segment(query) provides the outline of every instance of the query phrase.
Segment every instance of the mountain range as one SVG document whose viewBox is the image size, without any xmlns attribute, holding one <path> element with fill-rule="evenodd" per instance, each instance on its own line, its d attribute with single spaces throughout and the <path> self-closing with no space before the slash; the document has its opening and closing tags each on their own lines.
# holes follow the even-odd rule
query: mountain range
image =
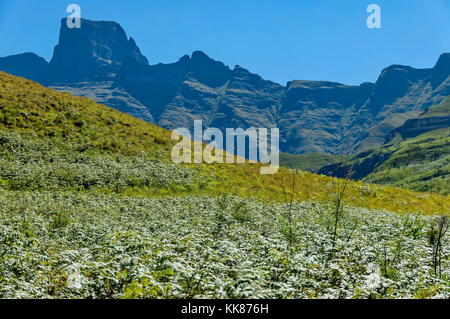
<svg viewBox="0 0 450 319">
<path fill-rule="evenodd" d="M 173 144 L 170 131 L 84 98 L 46 88 L 30 80 L 0 72 L 0 298 L 84 299 L 239 298 L 340 298 L 448 298 L 449 259 L 442 258 L 442 279 L 439 270 L 433 272 L 431 240 L 436 240 L 440 223 L 447 223 L 445 215 L 450 209 L 450 196 L 420 193 L 400 188 L 345 180 L 280 167 L 276 175 L 260 175 L 261 163 L 189 165 L 173 163 L 170 158 Z M 367 280 L 375 277 L 384 282 L 382 287 Z M 335 218 L 337 205 L 341 205 L 339 221 Z M 448 249 L 448 238 L 444 238 L 442 249 Z"/>
<path fill-rule="evenodd" d="M 151 65 L 134 42 L 117 23 L 82 20 L 82 29 L 67 29 L 63 19 L 60 39 L 50 63 L 31 52 L 0 59 L 0 69 L 20 76 L 0 72 L 0 298 L 5 299 L 325 299 L 450 299 L 450 269 L 448 228 L 450 207 L 450 112 L 449 81 L 449 54 L 443 54 L 434 68 L 421 70 L 395 65 L 384 70 L 377 82 L 351 86 L 331 82 L 291 81 L 285 86 L 266 80 L 238 66 L 231 68 L 198 51 L 171 64 Z M 202 118 L 206 126 L 278 126 L 282 129 L 284 150 L 303 154 L 280 154 L 299 171 L 280 166 L 277 174 L 261 174 L 262 163 L 247 162 L 234 165 L 215 162 L 205 165 L 174 163 L 171 157 L 175 144 L 167 127 L 190 126 L 193 119 Z M 320 174 L 304 171 L 314 167 Z"/>
<path fill-rule="evenodd" d="M 82 20 L 80 29 L 69 29 L 66 25 L 66 20 L 62 18 L 59 41 L 49 63 L 32 52 L 0 58 L 0 70 L 36 81 L 48 87 L 91 98 L 98 102 L 169 129 L 180 127 L 192 127 L 194 119 L 202 119 L 205 126 L 222 128 L 231 127 L 279 127 L 281 134 L 281 151 L 296 154 L 306 153 L 353 154 L 383 145 L 391 136 L 393 131 L 444 100 L 450 93 L 450 53 L 443 53 L 433 68 L 417 69 L 409 66 L 393 65 L 384 69 L 375 83 L 365 83 L 356 86 L 324 81 L 293 80 L 283 85 L 265 79 L 238 65 L 233 68 L 211 58 L 201 51 L 196 51 L 170 64 L 150 64 L 142 54 L 134 39 L 127 36 L 123 28 L 116 22 Z"/>
<path fill-rule="evenodd" d="M 319 169 L 319 174 L 341 177 L 347 177 L 372 183 L 387 184 L 410 189 L 445 194 L 449 194 L 450 190 L 448 186 L 450 182 L 450 96 L 441 103 L 431 107 L 417 118 L 408 120 L 401 126 L 392 131 L 388 137 L 386 142 L 382 147 L 371 149 L 324 166 Z"/>
</svg>

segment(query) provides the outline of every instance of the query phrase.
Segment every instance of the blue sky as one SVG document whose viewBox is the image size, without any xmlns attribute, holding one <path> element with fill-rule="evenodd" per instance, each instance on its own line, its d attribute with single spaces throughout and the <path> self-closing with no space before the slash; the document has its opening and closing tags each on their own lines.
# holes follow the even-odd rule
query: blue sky
<svg viewBox="0 0 450 319">
<path fill-rule="evenodd" d="M 0 0 L 0 56 L 32 51 L 49 60 L 58 38 L 60 19 L 66 16 L 67 4 L 76 3 L 81 6 L 83 18 L 95 20 L 113 20 L 119 22 L 130 36 L 134 37 L 142 51 L 152 64 L 172 62 L 187 53 L 200 50 L 232 67 L 238 64 L 266 78 L 283 84 L 287 81 L 295 79 L 316 80 L 327 80 L 353 84 L 376 80 L 381 70 L 392 64 L 404 64 L 422 68 L 433 66 L 441 53 L 450 51 L 450 0 L 271 0 L 150 0 L 108 0 Z M 366 25 L 366 7 L 372 3 L 380 4 L 382 11 L 382 29 L 368 29 Z"/>
</svg>

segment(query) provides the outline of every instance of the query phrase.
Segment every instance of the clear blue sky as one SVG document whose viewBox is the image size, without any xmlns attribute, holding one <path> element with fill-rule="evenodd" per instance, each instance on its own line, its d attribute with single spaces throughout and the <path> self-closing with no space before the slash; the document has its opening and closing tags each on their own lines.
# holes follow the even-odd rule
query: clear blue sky
<svg viewBox="0 0 450 319">
<path fill-rule="evenodd" d="M 83 18 L 98 20 L 113 20 L 119 22 L 130 36 L 134 37 L 142 51 L 152 64 L 162 62 L 173 62 L 183 55 L 198 49 L 232 67 L 238 64 L 266 78 L 283 84 L 291 79 L 328 80 L 351 84 L 377 80 L 380 70 L 392 64 L 404 64 L 422 68 L 433 66 L 441 53 L 450 51 L 450 0 L 259 0 L 89 0 L 0 0 L 0 56 L 32 51 L 49 60 L 58 38 L 60 19 L 66 16 L 67 4 L 76 3 L 81 6 Z M 366 7 L 372 3 L 380 4 L 382 11 L 382 29 L 367 29 L 366 24 Z"/>
</svg>

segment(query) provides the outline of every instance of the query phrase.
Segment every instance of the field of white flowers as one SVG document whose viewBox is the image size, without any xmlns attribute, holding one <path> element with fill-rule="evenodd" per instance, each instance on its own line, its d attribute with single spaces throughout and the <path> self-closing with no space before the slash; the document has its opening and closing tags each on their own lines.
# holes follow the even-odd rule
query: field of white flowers
<svg viewBox="0 0 450 319">
<path fill-rule="evenodd" d="M 0 298 L 450 298 L 450 244 L 449 217 L 420 215 L 359 208 L 348 205 L 388 209 L 398 212 L 422 211 L 431 214 L 449 212 L 448 198 L 434 194 L 416 193 L 400 189 L 357 183 L 281 168 L 276 175 L 259 175 L 259 167 L 252 165 L 194 165 L 180 166 L 168 161 L 171 147 L 170 132 L 84 99 L 46 89 L 23 79 L 15 78 L 0 72 Z"/>
<path fill-rule="evenodd" d="M 333 241 L 333 207 L 311 203 L 285 204 L 263 204 L 234 197 L 213 198 L 192 196 L 160 199 L 137 198 L 44 191 L 13 191 L 0 189 L 0 298 L 298 298 L 450 298 L 450 244 L 447 236 L 442 241 L 440 265 L 436 265 L 434 254 L 436 231 L 441 217 L 426 217 L 418 215 L 400 215 L 387 212 L 345 207 L 335 241 Z"/>
<path fill-rule="evenodd" d="M 97 156 L 78 150 L 62 150 L 45 140 L 34 142 L 15 134 L 1 133 L 0 134 L 0 183 L 12 190 L 58 190 L 62 189 L 80 191 L 104 188 L 115 191 L 120 191 L 126 187 L 182 187 L 189 189 L 193 184 L 195 173 L 191 170 L 172 164 L 163 163 L 149 159 L 144 154 L 131 158 L 109 156 L 105 155 Z"/>
</svg>

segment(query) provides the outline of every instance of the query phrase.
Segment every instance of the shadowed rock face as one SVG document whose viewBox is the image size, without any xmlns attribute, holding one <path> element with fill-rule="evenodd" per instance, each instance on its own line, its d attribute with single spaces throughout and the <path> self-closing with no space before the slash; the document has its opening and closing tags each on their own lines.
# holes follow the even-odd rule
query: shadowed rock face
<svg viewBox="0 0 450 319">
<path fill-rule="evenodd" d="M 239 66 L 231 70 L 222 63 L 213 60 L 197 50 L 191 57 L 185 56 L 175 63 L 144 67 L 136 62 L 124 64 L 118 80 L 127 91 L 148 107 L 157 124 L 170 129 L 178 127 L 191 127 L 194 119 L 202 119 L 206 125 L 222 128 L 227 127 L 270 127 L 277 126 L 281 129 L 282 151 L 294 153 L 319 152 L 333 153 L 356 153 L 382 144 L 390 132 L 410 118 L 415 118 L 429 106 L 439 103 L 450 94 L 450 72 L 446 68 L 446 54 L 441 57 L 435 68 L 422 70 L 398 65 L 384 69 L 376 83 L 365 83 L 359 86 L 350 86 L 338 83 L 319 81 L 290 81 L 285 87 L 262 78 Z M 441 79 L 439 85 L 433 88 L 436 77 L 438 73 Z"/>
<path fill-rule="evenodd" d="M 375 85 L 373 92 L 367 101 L 353 118 L 352 122 L 339 150 L 349 153 L 354 153 L 382 145 L 391 131 L 400 126 L 408 119 L 415 118 L 428 108 L 441 102 L 450 94 L 450 69 L 448 65 L 449 54 L 443 54 L 434 68 L 426 69 L 416 69 L 406 66 L 395 65 L 384 69 Z"/>
<path fill-rule="evenodd" d="M 422 134 L 427 132 L 444 128 L 450 127 L 450 116 L 444 116 L 440 117 L 434 117 L 413 119 L 407 120 L 404 125 L 400 127 L 393 130 L 387 138 L 387 140 L 393 139 L 396 135 L 400 135 L 403 138 L 408 138 L 415 137 Z"/>
<path fill-rule="evenodd" d="M 450 73 L 450 53 L 446 53 L 441 55 L 435 67 L 432 72 L 432 85 L 434 89 L 438 88 L 440 86 L 447 80 Z M 447 83 L 448 85 L 448 80 Z"/>
<path fill-rule="evenodd" d="M 114 78 L 119 69 L 120 65 L 128 58 L 143 64 L 148 64 L 147 60 L 141 53 L 135 42 L 132 38 L 128 39 L 125 32 L 119 24 L 114 22 L 101 21 L 97 22 L 81 19 L 81 28 L 77 28 L 69 29 L 66 24 L 66 19 L 62 19 L 59 42 L 54 51 L 53 57 L 48 66 L 44 71 L 41 80 L 44 84 L 57 83 L 71 83 L 89 80 L 106 80 Z"/>
<path fill-rule="evenodd" d="M 351 120 L 372 93 L 375 84 L 367 83 L 357 86 L 349 86 L 337 83 L 319 81 L 291 81 L 287 85 L 280 114 L 281 119 L 280 125 L 284 139 L 282 149 L 295 153 L 316 152 L 336 153 L 341 142 L 345 138 L 345 134 L 349 127 Z"/>
<path fill-rule="evenodd" d="M 0 58 L 0 70 L 4 71 L 8 73 L 30 79 L 34 81 L 39 81 L 40 74 L 43 70 L 48 64 L 46 60 L 40 57 L 33 53 L 26 53 L 22 54 L 14 55 L 8 57 Z"/>
<path fill-rule="evenodd" d="M 282 86 L 266 80 L 238 66 L 232 70 L 222 63 L 214 61 L 201 52 L 197 51 L 190 56 L 185 56 L 175 63 L 143 67 L 135 63 L 123 67 L 123 71 L 118 78 L 118 82 L 147 106 L 155 118 L 155 122 L 164 127 L 171 129 L 178 127 L 192 127 L 194 119 L 202 119 L 205 125 L 222 128 L 229 127 L 272 127 L 275 123 L 275 117 L 280 101 L 283 90 Z"/>
<path fill-rule="evenodd" d="M 417 118 L 407 120 L 403 125 L 390 132 L 386 139 L 386 142 L 390 142 L 399 136 L 401 139 L 412 138 L 427 132 L 450 127 L 450 96 L 441 103 L 433 106 L 429 108 Z"/>
<path fill-rule="evenodd" d="M 174 63 L 149 65 L 132 38 L 128 38 L 121 26 L 114 22 L 81 20 L 81 29 L 68 29 L 63 18 L 59 42 L 55 48 L 53 58 L 48 65 L 37 56 L 20 58 L 31 61 L 26 68 L 18 68 L 17 58 L 11 57 L 0 59 L 0 69 L 35 80 L 53 88 L 92 98 L 97 101 L 169 129 L 180 127 L 192 127 L 194 119 L 202 119 L 205 126 L 224 128 L 229 127 L 279 127 L 281 132 L 281 151 L 295 153 L 318 152 L 332 153 L 354 153 L 382 145 L 391 131 L 418 116 L 427 108 L 440 102 L 450 94 L 450 54 L 443 54 L 433 69 L 416 69 L 407 66 L 393 65 L 383 70 L 377 82 L 351 86 L 338 83 L 321 81 L 291 81 L 285 86 L 269 81 L 239 66 L 231 68 L 199 51 L 184 56 Z"/>
</svg>

